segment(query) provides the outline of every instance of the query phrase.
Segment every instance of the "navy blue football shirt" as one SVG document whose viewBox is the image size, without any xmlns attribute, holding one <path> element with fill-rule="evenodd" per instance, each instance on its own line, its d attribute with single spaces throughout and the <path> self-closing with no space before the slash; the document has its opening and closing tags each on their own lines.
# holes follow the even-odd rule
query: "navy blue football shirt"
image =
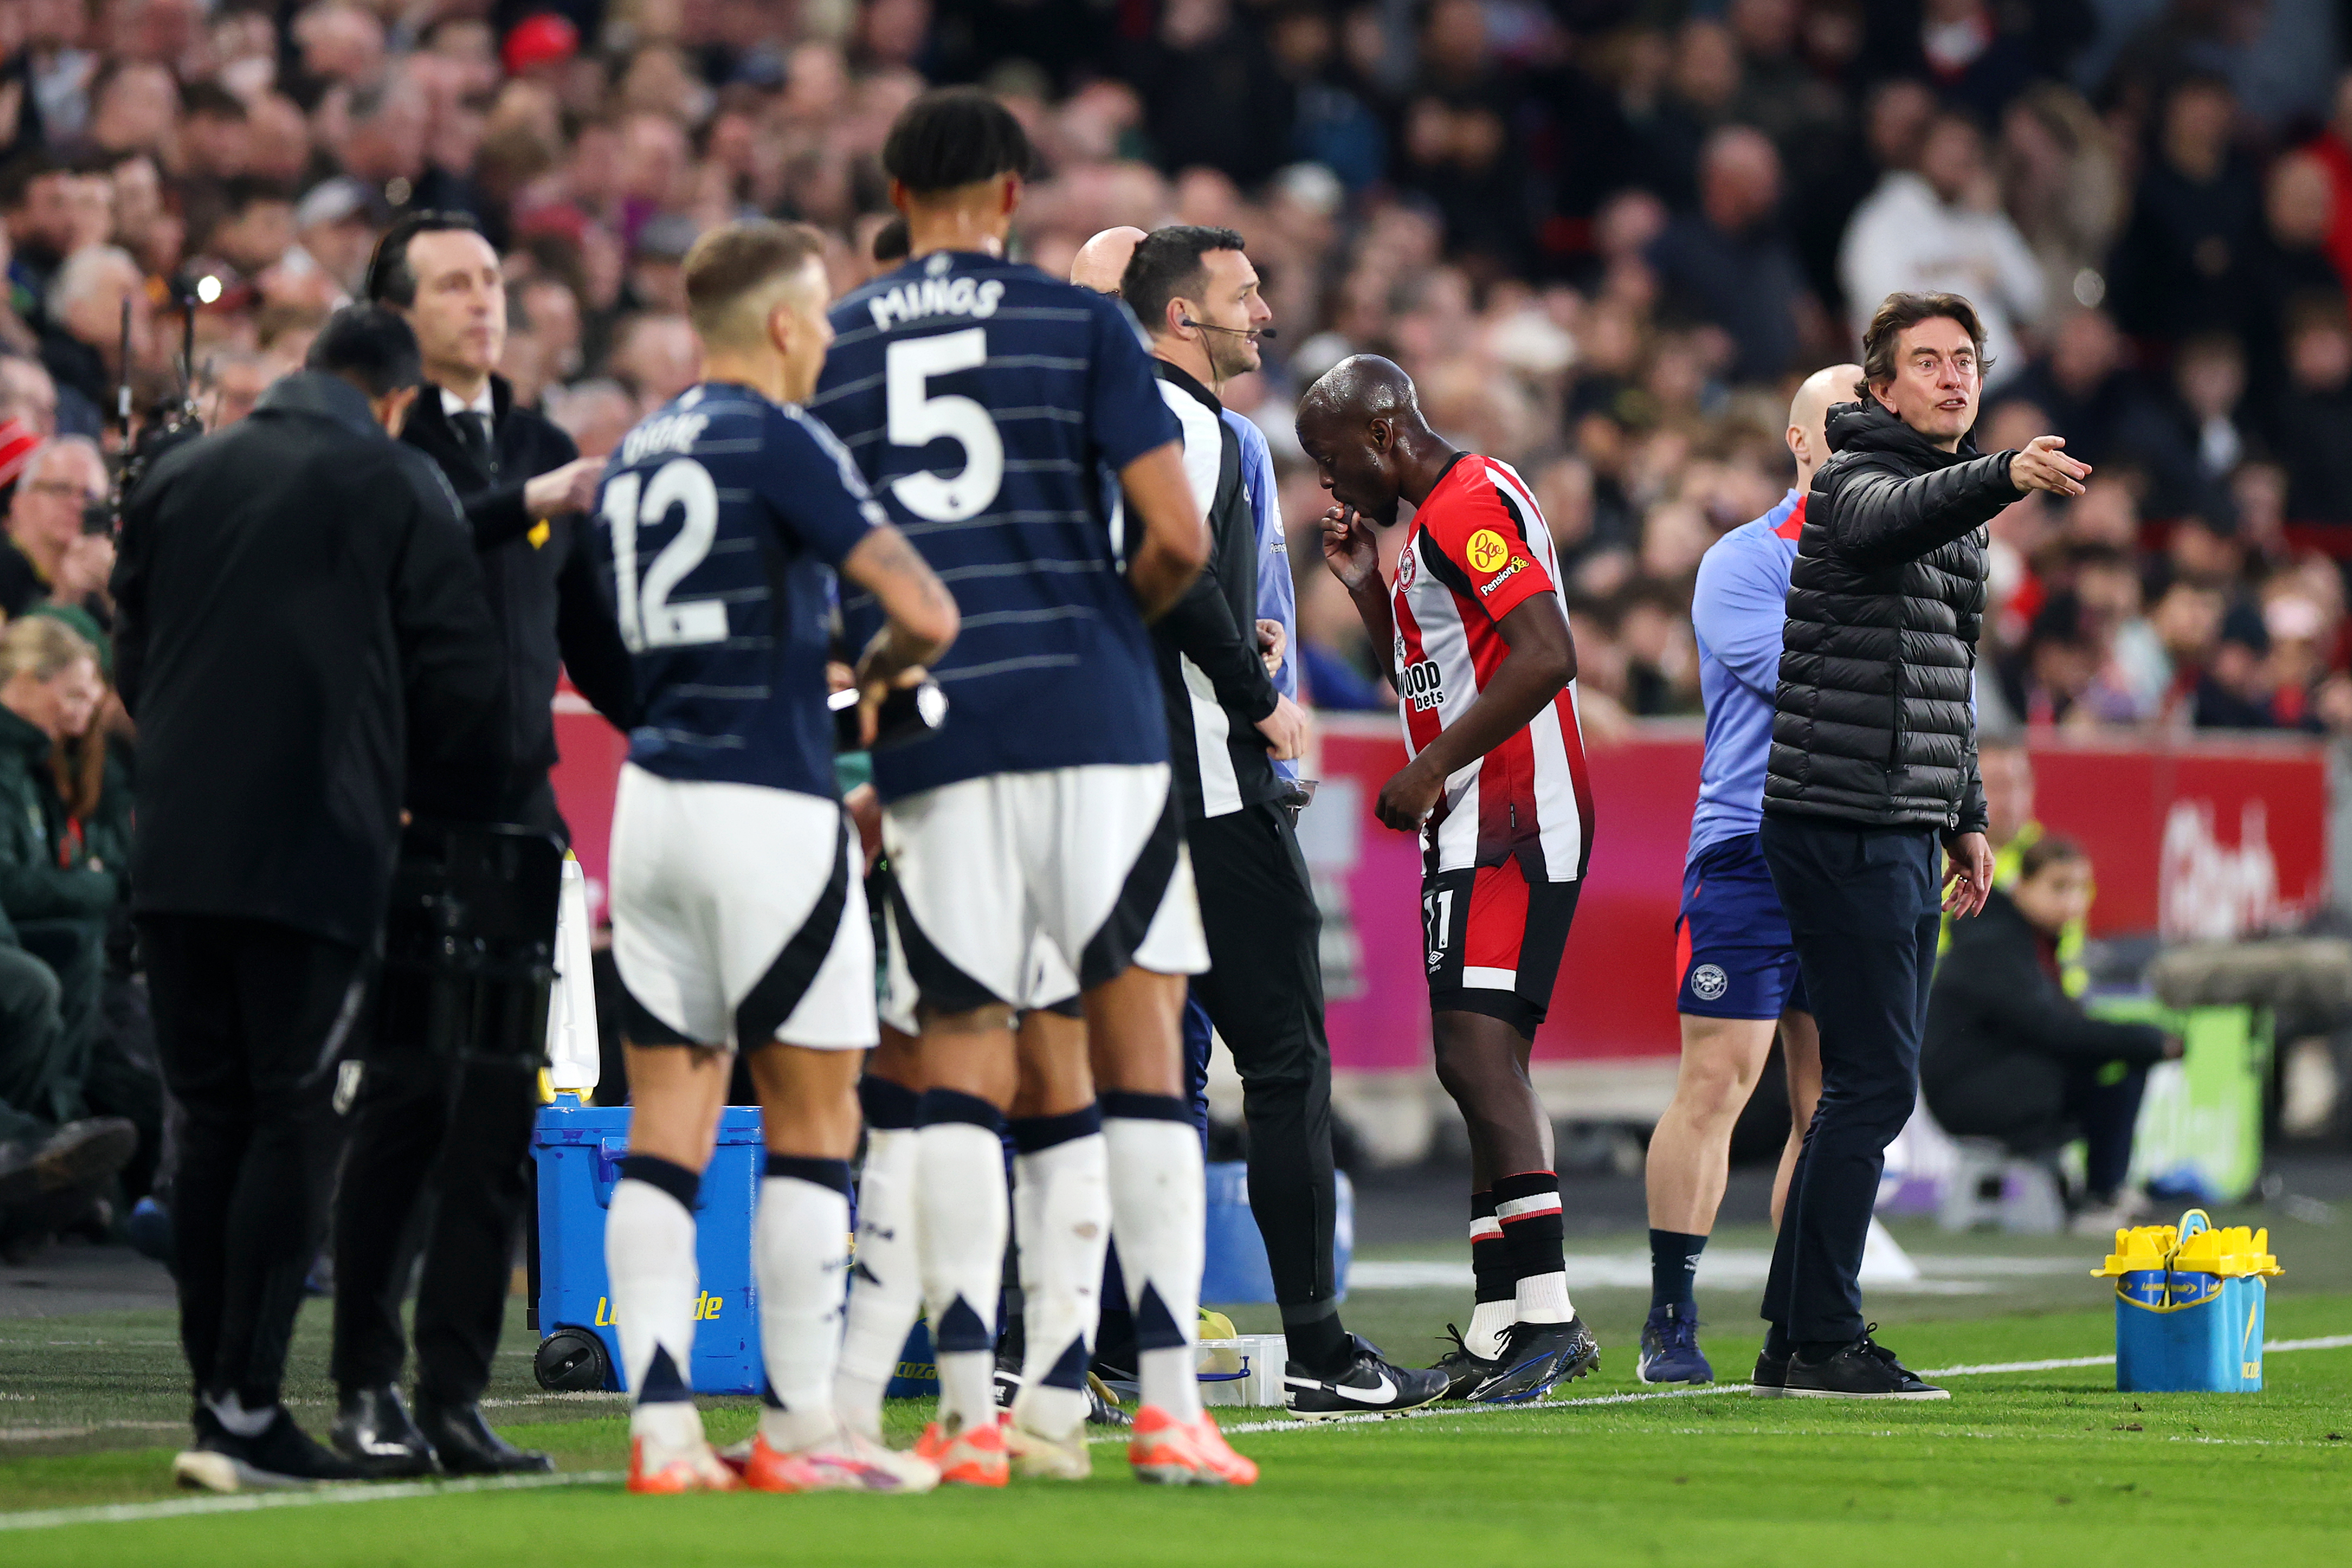
<svg viewBox="0 0 2352 1568">
<path fill-rule="evenodd" d="M 708 383 L 690 389 L 630 430 L 606 468 L 599 502 L 598 532 L 624 640 L 632 651 L 643 719 L 630 735 L 630 762 L 665 778 L 750 784 L 834 798 L 833 735 L 825 678 L 833 570 L 884 517 L 841 444 L 819 421 L 736 384 Z"/>
<path fill-rule="evenodd" d="M 1124 577 L 1113 530 L 1117 470 L 1180 434 L 1159 392 L 1131 317 L 1113 300 L 984 254 L 939 251 L 920 258 L 844 297 L 831 312 L 836 336 L 811 410 L 839 435 L 881 503 L 953 593 L 962 616 L 959 638 L 933 671 L 950 700 L 938 733 L 875 756 L 875 783 L 886 800 L 991 773 L 1093 764 L 1165 763 L 1169 746 L 1150 639 Z M 856 647 L 880 623 L 872 596 L 844 584 L 844 617 Z"/>
</svg>

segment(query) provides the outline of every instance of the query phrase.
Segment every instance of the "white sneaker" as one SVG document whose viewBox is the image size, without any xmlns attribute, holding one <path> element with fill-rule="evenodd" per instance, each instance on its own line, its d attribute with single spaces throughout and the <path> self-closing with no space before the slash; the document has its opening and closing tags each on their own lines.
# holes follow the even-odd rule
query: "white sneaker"
<svg viewBox="0 0 2352 1568">
<path fill-rule="evenodd" d="M 794 1455 L 817 1477 L 817 1489 L 911 1494 L 929 1492 L 937 1487 L 941 1477 L 937 1466 L 909 1451 L 897 1450 L 843 1426 L 831 1440 L 800 1450 Z"/>
<path fill-rule="evenodd" d="M 1076 1481 L 1087 1479 L 1091 1474 L 1091 1458 L 1083 1424 L 1066 1438 L 1055 1439 L 1027 1429 L 1015 1421 L 1004 1428 L 1005 1446 L 1013 1474 L 1025 1478 Z"/>
</svg>

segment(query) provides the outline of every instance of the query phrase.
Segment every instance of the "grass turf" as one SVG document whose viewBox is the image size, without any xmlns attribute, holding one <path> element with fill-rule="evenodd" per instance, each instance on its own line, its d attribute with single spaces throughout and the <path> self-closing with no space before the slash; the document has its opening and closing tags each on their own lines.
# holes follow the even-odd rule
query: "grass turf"
<svg viewBox="0 0 2352 1568">
<path fill-rule="evenodd" d="M 631 1500 L 612 1485 L 418 1498 L 0 1532 L 7 1563 L 362 1564 L 811 1562 L 831 1563 L 1192 1563 L 1223 1557 L 1284 1563 L 1495 1562 L 1538 1554 L 1596 1563 L 2026 1564 L 2159 1550 L 2169 1558 L 2219 1552 L 2326 1560 L 2342 1549 L 2341 1507 L 2352 1472 L 2352 1348 L 2277 1354 L 2259 1395 L 2118 1395 L 2105 1366 L 1954 1379 L 1950 1403 L 1866 1407 L 1722 1394 L 1246 1434 L 1236 1440 L 1265 1470 L 1257 1489 L 1235 1494 L 1156 1491 L 1133 1485 L 1112 1446 L 1097 1447 L 1100 1472 L 1091 1484 L 908 1499 L 730 1497 Z M 2113 1347 L 2107 1310 L 1979 1314 L 1907 1322 L 1892 1340 L 1917 1367 L 2103 1354 Z M 0 1459 L 0 1509 L 34 1509 L 160 1496 L 168 1447 Z M 623 1462 L 625 1427 L 614 1406 L 535 1406 L 530 1436 L 570 1468 L 609 1469 Z M 2273 1340 L 2352 1332 L 2352 1294 L 2280 1292 L 2270 1304 Z M 1565 1391 L 1572 1397 L 1635 1392 L 1628 1339 L 1615 1338 L 1599 1375 Z M 1708 1338 L 1720 1372 L 1743 1370 L 1756 1337 L 1728 1329 Z M 752 1418 L 745 1401 L 712 1408 L 713 1435 L 735 1436 Z"/>
</svg>

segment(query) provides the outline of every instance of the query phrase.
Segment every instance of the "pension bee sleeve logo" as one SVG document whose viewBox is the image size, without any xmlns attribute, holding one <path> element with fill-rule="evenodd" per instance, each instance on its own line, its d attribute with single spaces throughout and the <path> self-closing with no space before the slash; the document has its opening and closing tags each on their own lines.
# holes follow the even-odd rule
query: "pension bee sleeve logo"
<svg viewBox="0 0 2352 1568">
<path fill-rule="evenodd" d="M 1508 543 L 1496 530 L 1482 529 L 1470 535 L 1465 555 L 1471 569 L 1483 574 L 1495 573 L 1501 570 L 1509 560 L 1511 553 Z"/>
</svg>

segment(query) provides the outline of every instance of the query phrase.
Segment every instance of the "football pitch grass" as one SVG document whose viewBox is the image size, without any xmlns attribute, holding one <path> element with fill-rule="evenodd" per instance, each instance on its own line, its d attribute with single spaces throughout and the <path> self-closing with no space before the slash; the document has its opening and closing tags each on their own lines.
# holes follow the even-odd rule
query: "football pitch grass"
<svg viewBox="0 0 2352 1568">
<path fill-rule="evenodd" d="M 2265 1390 L 2253 1395 L 2119 1395 L 2105 1363 L 1950 1375 L 1950 1402 L 1889 1405 L 1753 1398 L 1735 1389 L 1662 1394 L 1633 1378 L 1633 1294 L 1596 1294 L 1582 1304 L 1604 1334 L 1602 1370 L 1543 1405 L 1385 1422 L 1304 1427 L 1255 1410 L 1220 1413 L 1264 1476 L 1248 1492 L 1168 1491 L 1137 1486 L 1116 1443 L 1098 1444 L 1093 1481 L 914 1498 L 726 1496 L 635 1500 L 617 1485 L 626 1432 L 618 1401 L 593 1396 L 511 1406 L 525 1440 L 553 1451 L 566 1474 L 532 1489 L 311 1493 L 257 1500 L 171 1499 L 167 1446 L 87 1451 L 88 1438 L 1 1448 L 0 1562 L 251 1565 L 795 1563 L 947 1564 L 1694 1563 L 1733 1564 L 2030 1563 L 2217 1554 L 2312 1563 L 2352 1559 L 2352 1292 L 2273 1293 L 2267 1332 L 2273 1345 L 2334 1341 L 2267 1356 Z M 2076 1362 L 2112 1353 L 2112 1310 L 2019 1310 L 2015 1300 L 1885 1302 L 1885 1337 L 1918 1369 Z M 46 1319 L 0 1348 L 20 1388 L 36 1332 L 47 1357 L 90 1354 L 113 1341 L 175 1401 L 166 1322 L 128 1313 L 109 1323 Z M 1719 1374 L 1742 1379 L 1758 1339 L 1727 1297 L 1706 1338 Z M 1405 1326 L 1451 1304 L 1447 1293 L 1397 1292 L 1350 1318 L 1394 1319 L 1391 1349 L 1407 1354 Z M 750 1401 L 715 1401 L 706 1418 L 720 1441 L 749 1430 Z M 114 1420 L 111 1441 L 172 1442 L 146 1421 Z M 923 1414 L 911 1405 L 891 1412 L 903 1438 Z M 2098 1303 L 2097 1284 L 2084 1279 L 2067 1300 Z M 315 1431 L 324 1408 L 297 1405 Z"/>
</svg>

